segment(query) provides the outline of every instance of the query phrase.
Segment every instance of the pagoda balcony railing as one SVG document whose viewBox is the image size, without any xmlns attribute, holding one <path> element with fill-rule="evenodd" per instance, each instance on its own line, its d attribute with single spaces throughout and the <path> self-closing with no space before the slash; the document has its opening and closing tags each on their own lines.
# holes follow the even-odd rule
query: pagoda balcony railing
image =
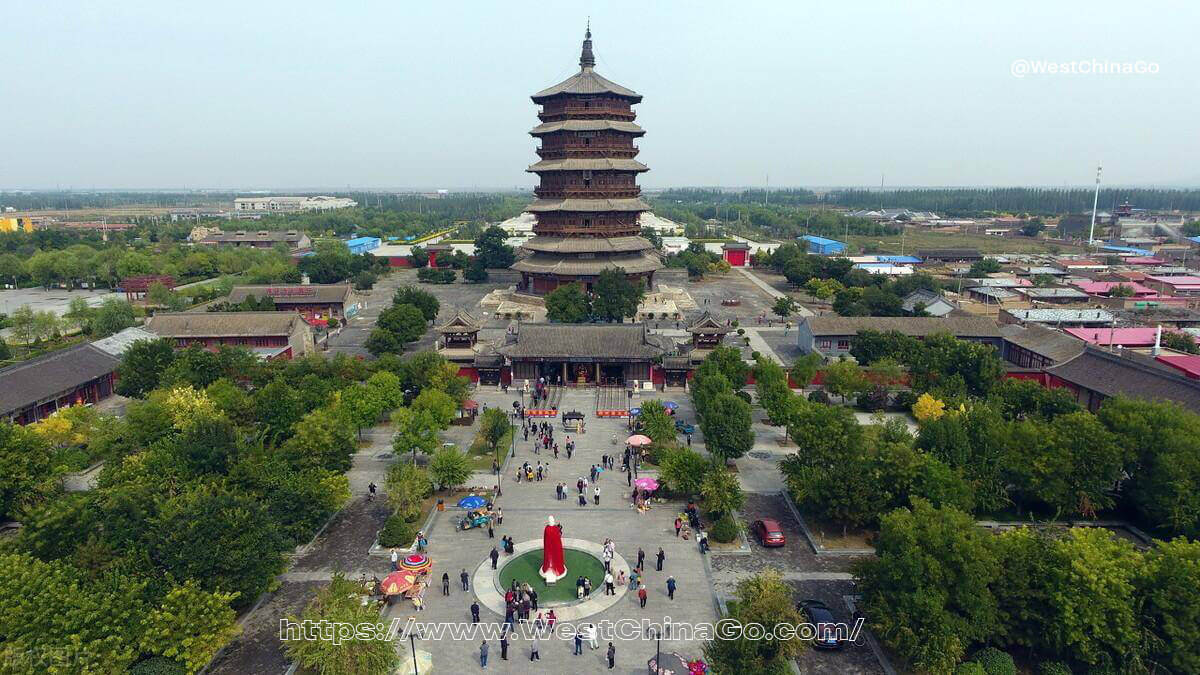
<svg viewBox="0 0 1200 675">
<path fill-rule="evenodd" d="M 605 229 L 595 227 L 574 226 L 576 227 L 534 227 L 535 234 L 547 236 L 556 236 L 560 235 L 592 237 L 601 238 L 627 236 L 639 236 L 641 231 L 638 227 L 631 228 L 627 227 Z"/>
<path fill-rule="evenodd" d="M 535 152 L 543 159 L 586 158 L 635 158 L 641 149 L 636 147 L 604 146 L 593 146 L 578 146 L 548 149 L 540 148 Z"/>
<path fill-rule="evenodd" d="M 605 198 L 632 198 L 640 196 L 641 188 L 636 186 L 630 187 L 558 187 L 547 187 L 535 187 L 534 192 L 537 197 L 550 199 L 573 198 L 590 198 L 594 199 Z"/>
<path fill-rule="evenodd" d="M 636 112 L 629 110 L 598 108 L 570 107 L 550 112 L 540 112 L 538 116 L 542 122 L 561 121 L 567 119 L 612 119 L 628 121 L 633 121 L 636 117 Z"/>
</svg>

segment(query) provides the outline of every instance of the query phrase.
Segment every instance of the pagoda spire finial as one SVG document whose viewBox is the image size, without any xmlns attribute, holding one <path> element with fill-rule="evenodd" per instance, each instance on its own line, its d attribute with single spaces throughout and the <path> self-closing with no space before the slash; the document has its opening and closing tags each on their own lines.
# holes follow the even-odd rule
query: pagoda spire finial
<svg viewBox="0 0 1200 675">
<path fill-rule="evenodd" d="M 590 25 L 590 17 L 589 17 L 583 43 L 580 61 L 580 67 L 584 69 L 594 68 L 595 64 L 595 59 L 592 48 Z"/>
</svg>

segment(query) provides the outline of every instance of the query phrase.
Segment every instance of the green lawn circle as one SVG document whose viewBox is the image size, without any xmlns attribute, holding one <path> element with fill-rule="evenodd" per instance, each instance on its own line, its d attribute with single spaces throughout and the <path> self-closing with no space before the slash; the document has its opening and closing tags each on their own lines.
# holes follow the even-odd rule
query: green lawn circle
<svg viewBox="0 0 1200 675">
<path fill-rule="evenodd" d="M 581 575 L 591 579 L 593 597 L 604 592 L 603 580 L 605 573 L 602 561 L 596 557 L 584 551 L 568 548 L 564 548 L 564 558 L 567 569 L 566 576 L 553 585 L 547 585 L 539 573 L 543 558 L 543 551 L 539 548 L 515 556 L 500 569 L 499 580 L 502 593 L 510 588 L 514 579 L 522 583 L 528 583 L 538 594 L 539 606 L 551 606 L 557 604 L 568 604 L 576 601 L 576 579 Z"/>
</svg>

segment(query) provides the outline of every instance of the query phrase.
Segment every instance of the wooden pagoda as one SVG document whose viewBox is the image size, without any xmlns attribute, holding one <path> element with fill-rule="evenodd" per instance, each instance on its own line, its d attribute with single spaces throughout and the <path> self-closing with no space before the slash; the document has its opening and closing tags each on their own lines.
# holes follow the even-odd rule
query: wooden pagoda
<svg viewBox="0 0 1200 675">
<path fill-rule="evenodd" d="M 641 198 L 636 175 L 649 169 L 634 159 L 639 152 L 633 141 L 645 133 L 636 123 L 632 106 L 642 100 L 642 96 L 595 73 L 590 28 L 583 43 L 579 72 L 560 83 L 531 96 L 534 103 L 541 105 L 540 124 L 529 133 L 542 142 L 537 152 L 541 160 L 527 168 L 540 177 L 535 201 L 526 209 L 536 215 L 535 236 L 522 246 L 523 256 L 511 267 L 523 276 L 518 290 L 542 296 L 562 284 L 581 282 L 588 290 L 601 271 L 620 267 L 628 277 L 651 286 L 654 272 L 664 266 L 652 243 L 640 236 L 639 215 L 650 208 Z"/>
</svg>

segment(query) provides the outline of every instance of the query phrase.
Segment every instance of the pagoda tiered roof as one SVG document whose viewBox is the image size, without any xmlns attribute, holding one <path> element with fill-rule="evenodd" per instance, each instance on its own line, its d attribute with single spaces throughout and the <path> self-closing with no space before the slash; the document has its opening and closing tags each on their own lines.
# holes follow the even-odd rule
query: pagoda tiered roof
<svg viewBox="0 0 1200 675">
<path fill-rule="evenodd" d="M 731 327 L 715 318 L 710 312 L 706 311 L 691 324 L 687 328 L 688 332 L 695 334 L 718 334 L 723 335 L 731 331 Z"/>
<path fill-rule="evenodd" d="M 537 199 L 526 208 L 527 211 L 536 213 L 541 212 L 561 211 L 582 212 L 638 212 L 650 210 L 650 206 L 638 198 L 590 199 L 566 198 L 568 199 Z"/>
<path fill-rule="evenodd" d="M 655 271 L 662 268 L 663 264 L 657 256 L 647 251 L 633 253 L 613 255 L 595 258 L 587 258 L 535 252 L 513 264 L 511 268 L 517 271 L 538 274 L 566 276 L 597 276 L 606 269 L 620 268 L 627 274 L 635 274 Z"/>
<path fill-rule="evenodd" d="M 530 131 L 530 135 L 537 136 L 563 131 L 614 131 L 644 136 L 645 132 L 638 124 L 632 122 L 611 120 L 566 120 L 564 121 L 548 122 L 539 125 Z"/>
<path fill-rule="evenodd" d="M 590 253 L 624 253 L 649 250 L 653 248 L 653 244 L 643 237 L 637 236 L 605 237 L 566 237 L 539 235 L 523 243 L 522 247 L 527 250 L 537 252 L 567 254 Z"/>
<path fill-rule="evenodd" d="M 527 172 L 570 171 L 579 171 L 588 170 L 597 171 L 614 170 L 644 172 L 650 170 L 647 166 L 633 159 L 587 158 L 572 158 L 566 159 L 543 160 L 527 167 Z"/>
<path fill-rule="evenodd" d="M 531 98 L 536 104 L 561 95 L 592 95 L 607 94 L 629 99 L 631 103 L 641 102 L 642 96 L 632 90 L 610 81 L 594 71 L 595 59 L 592 49 L 590 26 L 585 36 L 579 64 L 581 71 L 559 83 L 536 93 Z"/>
</svg>

